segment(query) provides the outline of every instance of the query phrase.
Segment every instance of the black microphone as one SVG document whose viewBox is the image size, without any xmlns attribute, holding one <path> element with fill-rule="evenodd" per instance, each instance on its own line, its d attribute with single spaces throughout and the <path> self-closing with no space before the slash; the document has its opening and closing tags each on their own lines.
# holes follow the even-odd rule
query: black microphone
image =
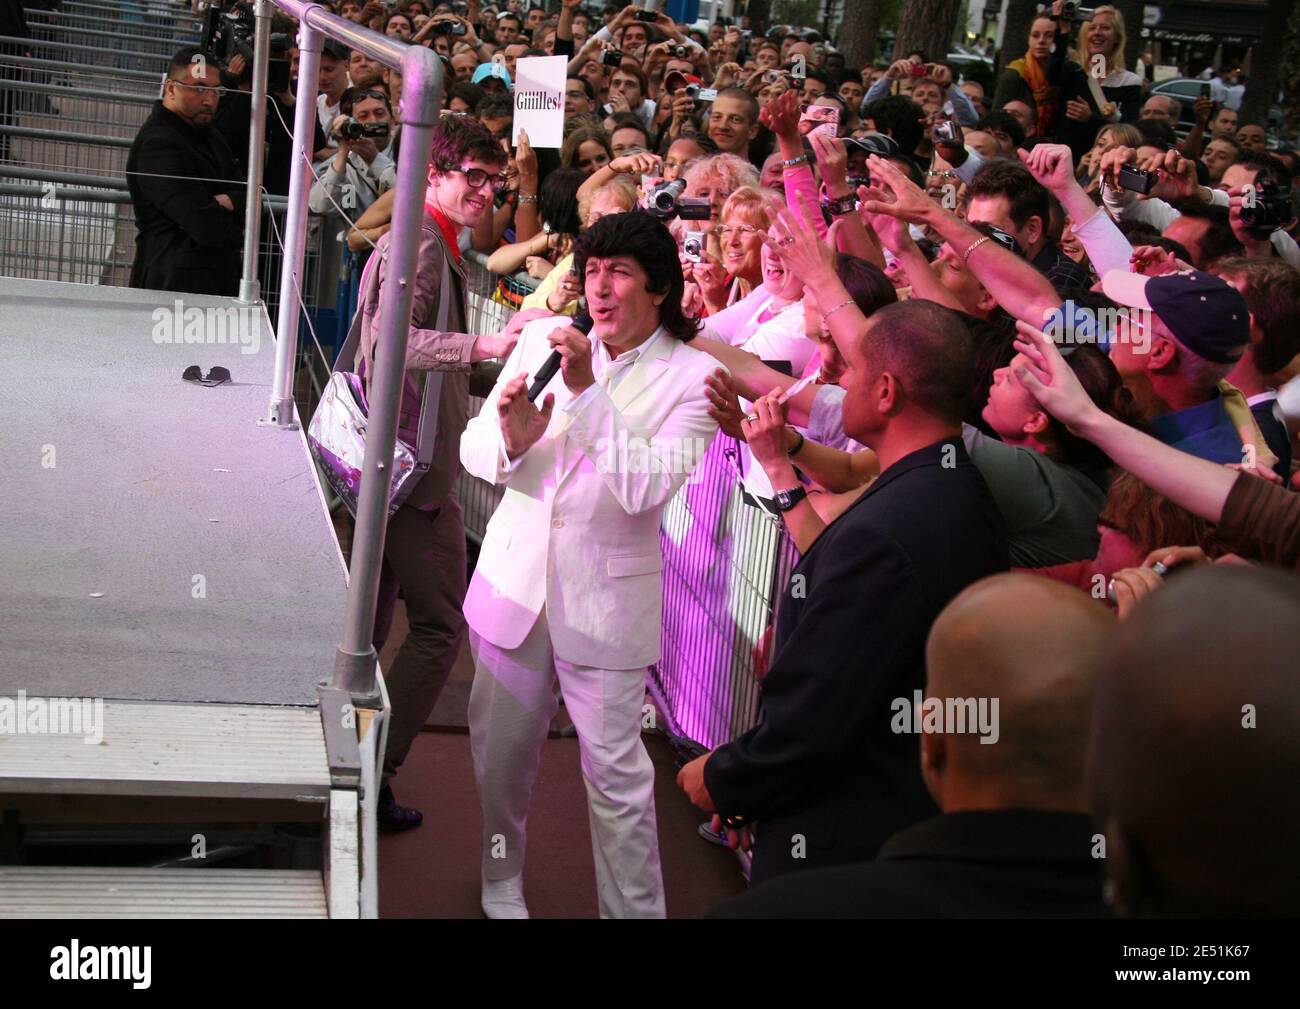
<svg viewBox="0 0 1300 1009">
<path fill-rule="evenodd" d="M 561 365 L 562 360 L 559 350 L 554 350 L 539 370 L 528 392 L 528 402 L 534 402 L 556 374 Z M 590 333 L 594 322 L 588 312 L 582 311 L 575 317 L 570 325 L 585 335 Z"/>
</svg>

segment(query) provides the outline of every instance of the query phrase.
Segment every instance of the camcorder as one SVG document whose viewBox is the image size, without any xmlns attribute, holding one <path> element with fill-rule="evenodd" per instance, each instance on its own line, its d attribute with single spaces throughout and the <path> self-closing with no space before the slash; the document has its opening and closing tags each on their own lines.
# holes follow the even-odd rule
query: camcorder
<svg viewBox="0 0 1300 1009">
<path fill-rule="evenodd" d="M 646 196 L 646 210 L 663 221 L 679 218 L 683 220 L 708 220 L 711 216 L 711 208 L 709 200 L 704 198 L 690 198 L 683 195 L 686 185 L 685 179 L 678 179 L 657 184 Z"/>
<path fill-rule="evenodd" d="M 336 138 L 342 140 L 358 140 L 363 138 L 380 139 L 386 140 L 389 135 L 390 127 L 389 123 L 379 123 L 363 124 L 353 118 L 348 118 L 335 132 Z"/>
<path fill-rule="evenodd" d="M 453 21 L 435 22 L 429 33 L 434 36 L 454 36 L 458 37 L 466 35 L 466 28 L 462 23 Z"/>
<path fill-rule="evenodd" d="M 1243 204 L 1239 216 L 1253 239 L 1266 242 L 1276 230 L 1285 226 L 1294 216 L 1290 189 L 1281 187 L 1271 177 L 1262 174 L 1257 177 L 1253 204 L 1249 206 Z"/>
<path fill-rule="evenodd" d="M 1096 8 L 1080 7 L 1072 0 L 1067 0 L 1063 7 L 1062 16 L 1077 24 L 1091 21 L 1095 14 Z"/>
</svg>

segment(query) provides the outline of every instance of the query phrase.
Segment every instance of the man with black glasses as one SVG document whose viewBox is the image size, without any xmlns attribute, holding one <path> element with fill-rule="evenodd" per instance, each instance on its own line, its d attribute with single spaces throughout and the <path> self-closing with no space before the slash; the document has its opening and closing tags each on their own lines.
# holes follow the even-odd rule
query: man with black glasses
<svg viewBox="0 0 1300 1009">
<path fill-rule="evenodd" d="M 421 812 L 396 804 L 389 783 L 433 709 L 463 643 L 465 623 L 461 610 L 466 588 L 466 547 L 462 512 L 455 491 L 459 469 L 458 446 L 468 418 L 470 369 L 474 362 L 509 356 L 522 325 L 545 312 L 518 312 L 502 334 L 466 334 L 467 307 L 461 236 L 478 224 L 505 183 L 505 153 L 495 138 L 472 116 L 444 116 L 434 129 L 406 357 L 406 372 L 398 421 L 399 438 L 416 447 L 422 434 L 434 445 L 429 468 L 388 523 L 373 640 L 377 653 L 388 637 L 399 588 L 404 598 L 409 632 L 385 676 L 392 709 L 384 766 L 385 785 L 379 798 L 379 826 L 395 832 L 420 826 Z M 382 291 L 387 279 L 389 233 L 381 237 L 362 277 L 358 299 L 359 345 L 355 367 L 369 379 L 374 372 L 376 344 L 382 328 Z M 425 398 L 427 382 L 436 385 Z"/>
<path fill-rule="evenodd" d="M 135 138 L 127 158 L 126 173 L 137 225 L 136 254 L 131 276 L 131 287 L 233 296 L 238 294 L 243 230 L 244 172 L 223 136 L 211 127 L 222 93 L 217 59 L 192 46 L 179 49 L 170 61 L 161 98 Z"/>
</svg>

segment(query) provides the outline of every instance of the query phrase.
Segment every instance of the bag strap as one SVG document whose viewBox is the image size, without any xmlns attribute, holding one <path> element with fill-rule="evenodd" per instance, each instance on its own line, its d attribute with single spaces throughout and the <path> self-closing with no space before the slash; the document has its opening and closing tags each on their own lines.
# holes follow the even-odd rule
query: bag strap
<svg viewBox="0 0 1300 1009">
<path fill-rule="evenodd" d="M 354 370 L 356 354 L 359 346 L 364 305 L 378 281 L 378 261 L 383 255 L 376 249 L 368 259 L 362 273 L 359 284 L 357 305 L 346 337 L 337 354 L 331 372 Z"/>
</svg>

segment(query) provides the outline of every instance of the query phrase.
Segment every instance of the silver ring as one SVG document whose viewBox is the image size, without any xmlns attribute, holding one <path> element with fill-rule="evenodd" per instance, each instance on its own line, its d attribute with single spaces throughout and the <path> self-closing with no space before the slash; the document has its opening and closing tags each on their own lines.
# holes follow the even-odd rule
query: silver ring
<svg viewBox="0 0 1300 1009">
<path fill-rule="evenodd" d="M 745 416 L 745 420 L 751 423 L 755 423 L 760 419 L 756 413 L 750 413 Z"/>
<path fill-rule="evenodd" d="M 778 244 L 782 245 L 786 245 L 793 244 L 795 238 L 787 236 L 779 240 Z"/>
</svg>

